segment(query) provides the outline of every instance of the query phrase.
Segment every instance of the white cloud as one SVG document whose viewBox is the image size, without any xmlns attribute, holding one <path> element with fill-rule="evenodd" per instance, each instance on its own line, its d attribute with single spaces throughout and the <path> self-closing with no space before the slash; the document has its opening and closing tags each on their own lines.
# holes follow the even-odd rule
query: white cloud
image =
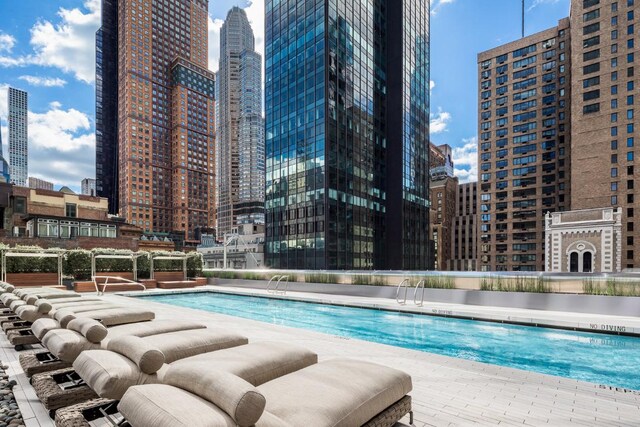
<svg viewBox="0 0 640 427">
<path fill-rule="evenodd" d="M 561 0 L 534 0 L 530 7 L 526 10 L 529 11 L 530 11 L 537 7 L 541 5 L 548 4 L 555 4 L 559 2 Z"/>
<path fill-rule="evenodd" d="M 433 90 L 435 88 L 436 84 L 433 80 L 430 80 L 430 90 Z"/>
<path fill-rule="evenodd" d="M 9 85 L 0 83 L 0 120 L 5 120 L 7 119 L 8 111 L 8 91 Z"/>
<path fill-rule="evenodd" d="M 452 154 L 455 170 L 455 175 L 459 178 L 461 183 L 477 181 L 478 171 L 477 137 L 471 137 L 473 138 L 463 139 L 463 145 L 458 147 L 454 147 Z"/>
<path fill-rule="evenodd" d="M 100 7 L 100 0 L 85 0 L 84 6 L 86 13 L 78 8 L 70 9 L 60 8 L 58 14 L 60 21 L 55 24 L 46 20 L 37 22 L 31 30 L 31 43 L 35 52 L 32 62 L 39 65 L 56 67 L 66 72 L 74 74 L 78 80 L 88 83 L 93 83 L 95 76 L 95 33 L 100 25 L 101 12 Z"/>
<path fill-rule="evenodd" d="M 440 108 L 438 108 L 438 112 L 434 114 L 434 113 L 431 114 L 430 123 L 430 134 L 437 134 L 442 133 L 447 131 L 447 127 L 452 117 L 450 113 L 444 111 Z"/>
<path fill-rule="evenodd" d="M 10 53 L 14 46 L 16 41 L 14 37 L 12 35 L 1 32 L 0 33 L 0 52 L 5 51 Z"/>
<path fill-rule="evenodd" d="M 83 147 L 95 146 L 95 135 L 90 131 L 91 127 L 89 117 L 85 114 L 72 108 L 64 111 L 61 104 L 57 102 L 52 102 L 48 111 L 44 113 L 37 113 L 29 112 L 29 140 L 30 148 L 35 149 L 53 149 L 61 153 L 79 150 Z"/>
<path fill-rule="evenodd" d="M 222 26 L 224 22 L 222 19 L 217 19 L 213 20 L 209 15 L 208 22 L 208 65 L 209 69 L 217 72 L 218 68 L 219 59 L 220 53 L 220 31 Z"/>
<path fill-rule="evenodd" d="M 70 9 L 60 8 L 58 12 L 59 21 L 55 23 L 45 20 L 38 21 L 31 29 L 31 36 L 30 43 L 33 49 L 33 54 L 14 57 L 10 56 L 0 56 L 0 67 L 14 67 L 30 65 L 50 66 L 58 68 L 67 73 L 72 73 L 78 80 L 88 83 L 93 83 L 95 76 L 95 33 L 100 25 L 100 0 L 84 0 L 84 11 L 78 8 Z"/>
<path fill-rule="evenodd" d="M 18 78 L 25 81 L 29 84 L 33 86 L 50 87 L 61 87 L 65 86 L 67 82 L 65 80 L 58 78 L 47 77 L 43 77 L 27 75 L 23 75 Z"/>
<path fill-rule="evenodd" d="M 443 6 L 448 4 L 452 4 L 455 0 L 433 0 L 432 2 L 431 9 L 431 13 L 432 15 L 436 15 Z"/>
</svg>

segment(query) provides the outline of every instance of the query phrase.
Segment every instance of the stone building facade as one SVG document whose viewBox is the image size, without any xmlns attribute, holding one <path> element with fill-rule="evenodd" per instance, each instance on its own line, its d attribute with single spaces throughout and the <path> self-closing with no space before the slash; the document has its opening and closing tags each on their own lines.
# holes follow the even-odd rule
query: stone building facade
<svg viewBox="0 0 640 427">
<path fill-rule="evenodd" d="M 545 216 L 545 246 L 546 272 L 614 273 L 620 272 L 622 267 L 622 210 L 618 208 L 603 208 L 550 213 Z"/>
<path fill-rule="evenodd" d="M 455 215 L 452 222 L 451 237 L 451 258 L 449 261 L 447 269 L 451 271 L 477 271 L 478 253 L 478 226 L 477 203 L 477 194 L 478 182 L 460 184 L 457 188 L 457 194 Z"/>
</svg>

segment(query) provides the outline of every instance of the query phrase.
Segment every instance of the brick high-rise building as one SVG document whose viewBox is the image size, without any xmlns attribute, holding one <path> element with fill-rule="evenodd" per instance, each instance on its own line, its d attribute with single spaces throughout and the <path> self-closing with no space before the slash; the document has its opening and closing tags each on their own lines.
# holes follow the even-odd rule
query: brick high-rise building
<svg viewBox="0 0 640 427">
<path fill-rule="evenodd" d="M 46 180 L 34 177 L 29 177 L 28 180 L 28 187 L 34 189 L 40 189 L 53 191 L 54 185 L 52 182 L 46 181 Z"/>
<path fill-rule="evenodd" d="M 453 221 L 451 236 L 451 259 L 447 270 L 456 271 L 477 271 L 478 251 L 478 218 L 477 211 L 478 203 L 477 194 L 478 182 L 470 182 L 458 185 L 457 191 L 456 212 Z"/>
<path fill-rule="evenodd" d="M 8 94 L 8 104 L 9 116 L 8 114 L 9 139 L 8 143 L 9 151 L 10 177 L 11 183 L 21 186 L 27 185 L 28 169 L 28 93 L 19 89 L 9 87 Z"/>
<path fill-rule="evenodd" d="M 569 208 L 569 165 L 571 102 L 571 40 L 568 19 L 563 19 L 555 27 L 478 54 L 479 104 L 479 184 L 479 268 L 484 271 L 540 271 L 544 269 L 544 215 L 548 212 L 562 211 Z"/>
<path fill-rule="evenodd" d="M 432 268 L 443 271 L 448 270 L 452 255 L 451 251 L 452 245 L 453 223 L 456 207 L 456 198 L 458 190 L 458 178 L 454 176 L 454 166 L 452 160 L 452 151 L 450 146 L 446 145 L 436 146 L 430 143 L 430 197 L 431 203 L 430 224 L 433 254 L 433 263 Z"/>
<path fill-rule="evenodd" d="M 213 227 L 215 218 L 214 147 L 214 75 L 208 71 L 208 2 L 204 0 L 121 0 L 116 3 L 104 1 L 117 9 L 102 24 L 102 67 L 101 94 L 117 94 L 117 115 L 102 114 L 100 129 L 117 129 L 117 145 L 105 140 L 97 154 L 110 161 L 117 159 L 118 204 L 120 213 L 129 222 L 155 234 L 168 233 L 183 235 L 187 244 L 196 243 L 197 229 Z M 117 51 L 117 79 L 105 76 L 113 67 L 105 56 L 107 51 L 112 54 Z M 105 187 L 98 175 L 98 192 L 104 196 Z M 114 31 L 117 36 L 117 50 L 113 46 L 113 37 Z M 113 174 L 104 169 L 103 174 L 113 180 Z M 105 41 L 110 43 L 105 50 Z"/>
<path fill-rule="evenodd" d="M 571 110 L 571 163 L 571 209 L 619 208 L 622 216 L 622 268 L 640 268 L 640 252 L 635 245 L 640 244 L 640 226 L 635 225 L 640 214 L 640 186 L 634 185 L 640 173 L 640 167 L 636 163 L 636 145 L 640 146 L 640 126 L 636 120 L 636 107 L 640 106 L 639 81 L 640 40 L 638 36 L 640 28 L 640 1 L 626 0 L 573 0 L 571 10 L 572 93 L 574 98 Z M 600 254 L 596 253 L 594 265 L 598 263 Z"/>
</svg>

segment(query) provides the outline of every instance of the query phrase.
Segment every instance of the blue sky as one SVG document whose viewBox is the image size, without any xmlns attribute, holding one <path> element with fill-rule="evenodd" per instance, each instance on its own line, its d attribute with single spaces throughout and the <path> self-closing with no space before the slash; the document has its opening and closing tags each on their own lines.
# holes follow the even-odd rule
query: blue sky
<svg viewBox="0 0 640 427">
<path fill-rule="evenodd" d="M 94 176 L 95 142 L 94 129 L 94 35 L 100 21 L 100 0 L 2 0 L 0 4 L 0 123 L 6 156 L 7 133 L 6 126 L 6 86 L 14 86 L 28 91 L 30 108 L 30 175 L 53 181 L 57 186 L 68 185 L 79 191 L 81 178 Z M 476 178 L 476 56 L 479 52 L 518 38 L 520 34 L 520 0 L 432 0 L 431 42 L 432 118 L 432 141 L 437 144 L 448 144 L 453 146 L 457 172 L 463 181 Z M 246 8 L 256 34 L 258 51 L 263 51 L 263 18 L 264 0 L 210 0 L 209 45 L 210 68 L 217 69 L 218 32 L 228 9 L 235 5 Z M 526 33 L 530 34 L 552 26 L 569 13 L 569 0 L 526 0 Z"/>
</svg>

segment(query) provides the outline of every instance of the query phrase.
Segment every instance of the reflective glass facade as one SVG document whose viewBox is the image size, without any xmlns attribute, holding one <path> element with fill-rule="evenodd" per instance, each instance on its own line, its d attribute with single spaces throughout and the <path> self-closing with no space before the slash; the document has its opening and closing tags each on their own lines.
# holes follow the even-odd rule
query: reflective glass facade
<svg viewBox="0 0 640 427">
<path fill-rule="evenodd" d="M 109 212 L 113 214 L 118 213 L 118 133 L 117 129 L 118 89 L 118 14 L 117 0 L 102 0 L 102 17 L 101 27 L 96 33 L 96 184 L 96 195 L 109 199 Z"/>
<path fill-rule="evenodd" d="M 337 269 L 426 269 L 429 265 L 429 184 L 428 180 L 429 70 L 429 1 L 401 1 L 271 0 L 266 2 L 266 180 L 267 264 L 277 268 Z"/>
</svg>

